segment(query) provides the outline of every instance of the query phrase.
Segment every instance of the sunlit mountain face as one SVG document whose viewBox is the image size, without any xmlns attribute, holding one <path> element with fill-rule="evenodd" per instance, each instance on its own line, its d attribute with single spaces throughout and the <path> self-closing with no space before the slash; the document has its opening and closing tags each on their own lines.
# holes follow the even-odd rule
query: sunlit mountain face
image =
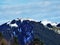
<svg viewBox="0 0 60 45">
<path fill-rule="evenodd" d="M 48 23 L 45 25 L 41 22 L 43 21 L 38 22 L 35 20 L 27 19 L 23 20 L 25 19 L 15 19 L 11 21 L 9 21 L 1 25 L 0 26 L 0 32 L 5 40 L 10 44 L 8 45 L 36 45 L 34 44 L 41 45 L 60 45 L 60 34 L 55 32 L 56 29 L 49 26 L 54 26 Z M 57 25 L 59 25 L 58 23 Z M 48 24 L 50 25 L 47 25 Z M 56 26 L 55 25 L 55 27 L 56 27 Z M 58 32 L 58 31 L 57 30 L 57 32 Z M 0 37 L 1 37 L 1 36 L 0 35 Z"/>
</svg>

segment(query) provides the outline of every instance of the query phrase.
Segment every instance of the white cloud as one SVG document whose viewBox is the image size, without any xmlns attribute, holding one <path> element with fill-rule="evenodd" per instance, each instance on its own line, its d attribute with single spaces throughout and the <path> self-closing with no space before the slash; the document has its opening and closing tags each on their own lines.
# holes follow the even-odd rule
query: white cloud
<svg viewBox="0 0 60 45">
<path fill-rule="evenodd" d="M 0 16 L 2 13 L 3 12 L 0 12 Z"/>
<path fill-rule="evenodd" d="M 0 20 L 0 25 L 5 23 L 10 20 L 6 19 L 8 20 L 1 20 L 0 18 L 1 22 Z"/>
<path fill-rule="evenodd" d="M 4 5 L 2 6 L 2 10 L 5 10 L 2 13 L 5 13 L 5 14 L 12 14 L 13 15 L 13 14 L 28 13 L 29 14 L 33 13 L 34 14 L 34 13 L 40 13 L 43 14 L 43 13 L 46 13 L 48 12 L 51 11 L 52 8 L 48 7 L 50 5 L 53 3 L 49 1 L 31 2 L 30 3 L 26 3 L 26 4 L 19 4 L 19 5 Z M 36 6 L 37 8 L 35 8 Z M 48 8 L 47 7 L 48 7 Z M 34 8 L 35 8 L 35 9 Z M 5 11 L 5 12 L 4 12 Z"/>
<path fill-rule="evenodd" d="M 55 17 L 51 17 L 47 19 L 53 19 L 51 20 L 55 19 L 59 19 L 60 17 L 60 16 L 55 16 L 57 17 L 53 16 Z"/>
<path fill-rule="evenodd" d="M 21 11 L 16 11 L 16 14 L 21 14 L 23 12 Z"/>
<path fill-rule="evenodd" d="M 60 18 L 60 17 L 56 17 L 54 16 L 52 17 L 52 15 L 54 15 L 55 11 L 58 11 L 60 9 L 59 6 L 58 7 L 59 9 L 58 10 L 56 10 L 58 8 L 55 6 L 58 5 L 59 2 L 54 1 L 53 3 L 52 1 L 40 1 L 40 2 L 30 2 L 30 3 L 26 3 L 26 4 L 19 4 L 19 5 L 9 5 L 10 4 L 2 5 L 2 6 L 0 6 L 0 8 L 2 10 L 1 13 L 0 13 L 1 15 L 18 15 L 19 14 L 20 15 L 20 14 L 29 14 L 25 16 L 28 17 L 28 15 L 34 15 L 30 17 L 36 17 L 37 18 L 38 17 L 39 19 L 42 18 L 42 17 L 45 18 L 46 17 L 47 19 L 57 19 L 57 18 Z M 51 17 L 49 17 L 50 15 Z M 60 4 L 59 5 L 60 5 Z M 47 16 L 47 17 L 46 16 Z"/>
<path fill-rule="evenodd" d="M 38 2 L 32 2 L 24 4 L 18 4 L 20 5 L 16 4 L 18 5 L 13 5 L 5 4 L 7 5 L 2 5 L 2 8 L 5 9 L 10 8 L 8 9 L 12 8 L 16 8 L 14 7 L 19 8 L 17 7 L 21 8 L 19 7 L 25 8 L 29 8 L 30 7 L 31 8 L 33 6 L 48 6 L 52 3 L 49 1 L 42 1 Z"/>
</svg>

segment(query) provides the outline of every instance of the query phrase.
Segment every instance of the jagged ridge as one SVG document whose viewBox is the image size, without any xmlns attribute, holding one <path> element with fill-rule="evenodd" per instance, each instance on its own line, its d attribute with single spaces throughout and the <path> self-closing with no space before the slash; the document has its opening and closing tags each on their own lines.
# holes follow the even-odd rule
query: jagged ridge
<svg viewBox="0 0 60 45">
<path fill-rule="evenodd" d="M 23 20 L 22 23 L 20 19 L 16 20 L 13 20 L 8 23 L 8 22 L 1 25 L 0 26 L 0 33 L 1 31 L 5 39 L 10 40 L 15 36 L 18 38 L 19 45 L 22 44 L 20 45 L 25 45 L 25 43 L 29 43 L 30 42 L 34 40 L 32 39 L 38 38 L 43 41 L 45 45 L 60 45 L 60 35 L 54 32 L 54 31 L 47 28 L 40 22 L 42 21 L 38 22 L 29 20 Z"/>
</svg>

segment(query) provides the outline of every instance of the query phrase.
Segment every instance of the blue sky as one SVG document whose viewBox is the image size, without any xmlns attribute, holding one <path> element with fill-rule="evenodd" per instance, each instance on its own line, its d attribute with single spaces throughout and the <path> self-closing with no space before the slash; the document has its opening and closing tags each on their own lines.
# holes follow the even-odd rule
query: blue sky
<svg viewBox="0 0 60 45">
<path fill-rule="evenodd" d="M 0 0 L 0 24 L 1 24 L 10 20 L 12 20 L 18 18 L 29 18 L 37 20 L 41 21 L 39 20 L 48 20 L 54 22 L 60 22 L 59 18 L 60 20 L 60 0 Z"/>
</svg>

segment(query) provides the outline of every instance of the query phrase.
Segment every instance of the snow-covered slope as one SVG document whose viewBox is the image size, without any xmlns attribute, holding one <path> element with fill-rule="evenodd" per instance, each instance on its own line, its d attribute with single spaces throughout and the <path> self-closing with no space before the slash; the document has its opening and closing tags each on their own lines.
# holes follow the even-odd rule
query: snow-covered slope
<svg viewBox="0 0 60 45">
<path fill-rule="evenodd" d="M 43 20 L 42 23 L 42 24 L 47 25 L 49 22 L 52 26 L 56 26 L 58 24 L 47 20 Z"/>
</svg>

